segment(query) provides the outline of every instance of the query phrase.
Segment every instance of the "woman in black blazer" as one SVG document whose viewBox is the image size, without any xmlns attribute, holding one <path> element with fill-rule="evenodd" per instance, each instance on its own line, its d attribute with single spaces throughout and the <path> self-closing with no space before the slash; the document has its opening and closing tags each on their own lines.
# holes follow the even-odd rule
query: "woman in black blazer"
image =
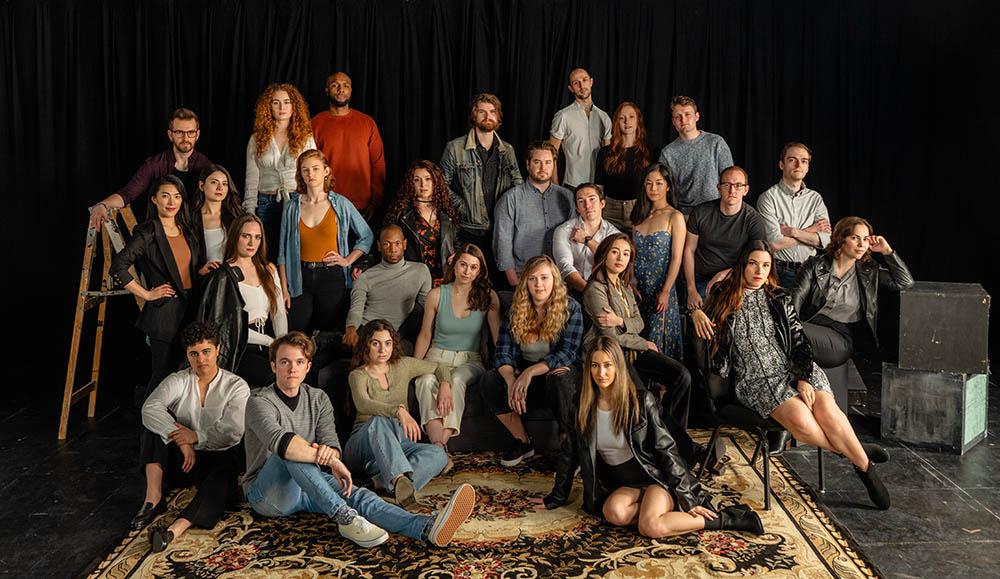
<svg viewBox="0 0 1000 579">
<path fill-rule="evenodd" d="M 199 241 L 189 224 L 186 209 L 183 204 L 186 194 L 183 183 L 175 175 L 167 175 L 158 181 L 150 200 L 157 213 L 147 221 L 135 227 L 127 244 L 112 260 L 110 271 L 111 278 L 116 287 L 122 287 L 145 302 L 136 324 L 146 335 L 151 349 L 151 375 L 142 400 L 177 366 L 181 355 L 176 339 L 186 317 L 189 295 L 197 280 L 196 264 L 199 260 Z M 135 264 L 145 284 L 141 284 L 128 270 Z"/>
</svg>

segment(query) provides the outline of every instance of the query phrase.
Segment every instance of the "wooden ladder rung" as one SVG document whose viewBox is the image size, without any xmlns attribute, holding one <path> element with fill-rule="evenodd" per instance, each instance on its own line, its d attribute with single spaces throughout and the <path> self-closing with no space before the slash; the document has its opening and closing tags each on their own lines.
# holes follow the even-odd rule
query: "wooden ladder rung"
<svg viewBox="0 0 1000 579">
<path fill-rule="evenodd" d="M 97 384 L 95 381 L 91 381 L 86 384 L 73 392 L 71 398 L 71 405 L 79 401 L 80 399 L 89 394 L 91 390 L 95 389 Z"/>
</svg>

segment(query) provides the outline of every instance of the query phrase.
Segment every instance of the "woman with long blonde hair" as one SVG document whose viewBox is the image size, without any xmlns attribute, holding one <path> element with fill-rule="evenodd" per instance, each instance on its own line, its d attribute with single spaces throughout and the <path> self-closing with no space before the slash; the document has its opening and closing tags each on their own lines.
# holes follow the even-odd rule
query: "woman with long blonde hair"
<svg viewBox="0 0 1000 579">
<path fill-rule="evenodd" d="M 704 529 L 741 531 L 757 534 L 764 532 L 760 517 L 744 505 L 713 511 L 699 484 L 677 452 L 671 433 L 661 420 L 656 396 L 648 391 L 638 392 L 629 375 L 624 354 L 617 341 L 606 335 L 595 339 L 585 356 L 579 408 L 576 419 L 578 436 L 577 449 L 584 489 L 583 510 L 616 526 L 637 526 L 641 535 L 651 538 L 660 538 Z"/>
<path fill-rule="evenodd" d="M 266 237 L 271 241 L 271 252 L 267 257 L 272 261 L 276 260 L 277 244 L 283 203 L 288 199 L 290 192 L 295 191 L 297 158 L 304 151 L 316 148 L 307 103 L 296 87 L 286 83 L 276 83 L 268 86 L 260 96 L 255 106 L 254 129 L 247 146 L 244 206 L 247 212 L 258 215 L 264 224 Z"/>
<path fill-rule="evenodd" d="M 524 427 L 522 416 L 529 406 L 547 401 L 558 417 L 565 444 L 559 456 L 568 460 L 571 454 L 568 444 L 572 427 L 577 368 L 583 331 L 582 307 L 569 296 L 557 266 L 550 257 L 542 255 L 528 260 L 519 279 L 508 317 L 502 322 L 493 369 L 483 377 L 481 384 L 485 404 L 516 440 L 513 446 L 502 454 L 501 465 L 514 466 L 535 453 L 531 439 Z M 558 501 L 562 497 L 549 497 L 547 502 Z"/>
</svg>

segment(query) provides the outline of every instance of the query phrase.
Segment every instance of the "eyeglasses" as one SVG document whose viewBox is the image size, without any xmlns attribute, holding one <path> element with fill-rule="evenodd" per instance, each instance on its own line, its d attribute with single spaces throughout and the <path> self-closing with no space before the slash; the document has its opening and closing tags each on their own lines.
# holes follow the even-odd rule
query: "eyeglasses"
<svg viewBox="0 0 1000 579">
<path fill-rule="evenodd" d="M 170 130 L 171 133 L 176 137 L 186 136 L 192 139 L 196 137 L 198 133 L 198 129 L 193 130 Z"/>
<path fill-rule="evenodd" d="M 721 182 L 718 187 L 723 190 L 732 189 L 737 191 L 741 191 L 747 188 L 747 183 L 739 183 Z"/>
</svg>

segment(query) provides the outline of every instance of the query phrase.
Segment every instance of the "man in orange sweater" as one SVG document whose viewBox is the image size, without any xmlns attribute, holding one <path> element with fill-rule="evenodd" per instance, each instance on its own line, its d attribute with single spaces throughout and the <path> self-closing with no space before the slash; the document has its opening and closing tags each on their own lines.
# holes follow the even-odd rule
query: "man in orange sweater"
<svg viewBox="0 0 1000 579">
<path fill-rule="evenodd" d="M 386 172 L 382 139 L 377 126 L 373 118 L 350 107 L 352 88 L 350 76 L 342 72 L 336 72 L 327 79 L 326 88 L 329 101 L 329 110 L 317 114 L 312 120 L 315 141 L 329 163 L 334 179 L 333 190 L 348 198 L 369 222 L 380 207 L 383 198 Z"/>
</svg>

